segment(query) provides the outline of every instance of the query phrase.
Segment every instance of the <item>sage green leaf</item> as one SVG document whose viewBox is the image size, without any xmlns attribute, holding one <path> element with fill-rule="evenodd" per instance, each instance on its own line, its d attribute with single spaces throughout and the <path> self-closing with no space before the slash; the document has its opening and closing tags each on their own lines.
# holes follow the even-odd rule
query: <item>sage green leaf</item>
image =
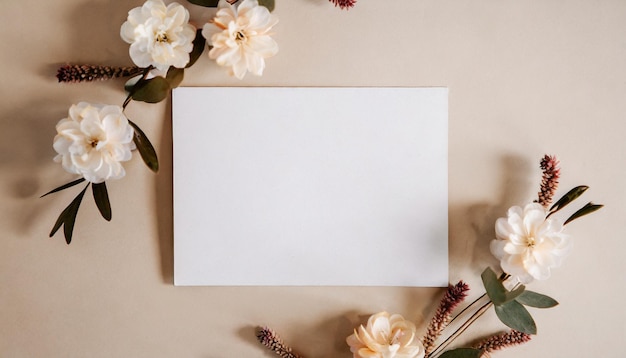
<svg viewBox="0 0 626 358">
<path fill-rule="evenodd" d="M 515 300 L 499 305 L 494 305 L 495 311 L 499 319 L 507 326 L 518 331 L 529 334 L 536 334 L 537 330 L 535 322 L 530 314 L 522 304 Z"/>
<path fill-rule="evenodd" d="M 133 122 L 129 120 L 129 124 L 133 127 L 134 131 L 134 136 L 133 140 L 145 164 L 154 172 L 158 172 L 159 166 L 157 155 L 155 150 L 148 138 L 142 130 Z"/>
<path fill-rule="evenodd" d="M 512 291 L 506 291 L 505 294 L 505 302 L 507 302 L 511 301 L 515 299 L 525 292 L 525 287 L 524 285 L 520 285 L 520 286 Z"/>
<path fill-rule="evenodd" d="M 49 235 L 51 237 L 58 231 L 61 226 L 65 227 L 64 228 L 64 235 L 67 244 L 70 244 L 71 242 L 76 216 L 78 212 L 81 202 L 86 191 L 90 183 L 87 184 L 87 185 L 63 211 L 58 218 Z"/>
<path fill-rule="evenodd" d="M 550 308 L 558 305 L 558 302 L 552 298 L 548 296 L 531 291 L 525 291 L 514 300 L 524 305 L 537 308 Z"/>
<path fill-rule="evenodd" d="M 264 6 L 271 12 L 274 10 L 275 6 L 275 0 L 260 0 L 258 1 L 259 5 Z"/>
<path fill-rule="evenodd" d="M 105 182 L 96 184 L 92 184 L 92 190 L 95 202 L 101 214 L 105 220 L 110 221 L 112 217 L 111 207 Z"/>
<path fill-rule="evenodd" d="M 198 29 L 195 37 L 193 41 L 193 48 L 190 54 L 190 59 L 188 63 L 185 68 L 191 67 L 199 58 L 204 50 L 206 44 L 206 40 L 202 34 L 202 29 Z"/>
<path fill-rule="evenodd" d="M 568 192 L 555 203 L 550 209 L 550 215 L 558 211 L 576 199 L 584 193 L 589 187 L 585 185 L 575 187 Z"/>
<path fill-rule="evenodd" d="M 201 6 L 208 7 L 217 7 L 219 2 L 219 0 L 188 0 L 190 3 Z"/>
<path fill-rule="evenodd" d="M 591 213 L 596 211 L 603 207 L 603 205 L 598 204 L 594 204 L 590 202 L 570 216 L 564 223 L 564 225 L 574 220 Z"/>
<path fill-rule="evenodd" d="M 184 69 L 182 68 L 177 68 L 172 66 L 168 71 L 166 77 L 166 79 L 169 83 L 170 90 L 171 89 L 178 87 L 182 81 L 184 77 Z"/>
<path fill-rule="evenodd" d="M 496 306 L 505 303 L 507 298 L 506 295 L 506 290 L 502 283 L 498 278 L 493 270 L 488 266 L 481 275 L 482 280 L 486 291 L 490 299 Z"/>
<path fill-rule="evenodd" d="M 42 198 L 50 194 L 55 193 L 60 191 L 71 187 L 81 183 L 82 182 L 86 180 L 83 178 L 81 178 L 76 180 L 56 188 L 41 196 L 40 198 Z"/>
<path fill-rule="evenodd" d="M 469 348 L 458 348 L 456 349 L 444 352 L 440 357 L 441 358 L 480 358 L 483 352 L 479 349 Z"/>
<path fill-rule="evenodd" d="M 167 97 L 171 89 L 169 81 L 162 77 L 158 76 L 147 80 L 141 80 L 134 86 L 132 88 L 130 92 L 132 99 L 135 100 L 150 103 L 158 103 Z"/>
</svg>

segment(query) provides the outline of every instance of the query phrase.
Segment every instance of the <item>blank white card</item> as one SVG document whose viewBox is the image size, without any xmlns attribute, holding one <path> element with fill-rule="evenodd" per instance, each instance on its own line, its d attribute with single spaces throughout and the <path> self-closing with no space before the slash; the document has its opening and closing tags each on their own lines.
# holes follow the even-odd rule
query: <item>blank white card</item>
<svg viewBox="0 0 626 358">
<path fill-rule="evenodd" d="M 177 88 L 173 94 L 174 233 L 174 273 L 175 285 L 212 285 L 441 286 L 448 285 L 447 130 L 448 126 L 447 89 L 443 88 Z"/>
</svg>

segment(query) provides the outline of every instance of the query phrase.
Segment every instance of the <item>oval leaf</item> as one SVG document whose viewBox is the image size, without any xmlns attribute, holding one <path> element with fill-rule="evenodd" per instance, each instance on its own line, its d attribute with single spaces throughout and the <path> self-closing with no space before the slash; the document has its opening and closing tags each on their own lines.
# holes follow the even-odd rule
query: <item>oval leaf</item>
<svg viewBox="0 0 626 358">
<path fill-rule="evenodd" d="M 537 329 L 534 320 L 530 314 L 522 304 L 515 300 L 503 304 L 494 306 L 496 313 L 501 322 L 511 328 L 524 333 L 531 334 L 537 334 Z"/>
<path fill-rule="evenodd" d="M 581 185 L 576 187 L 572 189 L 557 201 L 550 209 L 550 214 L 554 213 L 558 211 L 576 199 L 584 193 L 589 187 L 585 185 Z"/>
<path fill-rule="evenodd" d="M 190 54 L 190 59 L 188 63 L 185 68 L 191 67 L 199 58 L 204 50 L 206 44 L 206 40 L 202 34 L 202 29 L 197 29 L 196 36 L 193 41 L 193 48 Z"/>
<path fill-rule="evenodd" d="M 521 286 L 512 291 L 509 291 L 505 292 L 505 302 L 508 302 L 515 299 L 519 296 L 525 292 L 525 286 L 523 285 L 519 285 Z"/>
<path fill-rule="evenodd" d="M 590 202 L 570 216 L 564 223 L 564 225 L 565 225 L 574 220 L 591 213 L 596 211 L 603 207 L 603 205 L 598 204 L 594 204 Z"/>
<path fill-rule="evenodd" d="M 96 184 L 92 184 L 92 190 L 95 202 L 101 214 L 105 220 L 110 221 L 112 217 L 111 207 L 105 182 Z"/>
<path fill-rule="evenodd" d="M 490 299 L 496 306 L 506 302 L 506 290 L 501 281 L 497 277 L 494 271 L 488 266 L 481 275 L 482 280 L 486 291 Z"/>
<path fill-rule="evenodd" d="M 456 349 L 444 352 L 440 357 L 441 358 L 480 358 L 482 354 L 482 350 L 471 348 L 459 348 L 457 349 Z"/>
<path fill-rule="evenodd" d="M 544 295 L 531 291 L 525 291 L 519 296 L 514 300 L 520 303 L 527 306 L 538 308 L 550 308 L 558 305 L 558 302 L 552 298 L 548 296 Z"/>
<path fill-rule="evenodd" d="M 130 93 L 133 89 L 134 86 L 140 81 L 143 76 L 142 75 L 138 75 L 138 76 L 133 77 L 126 81 L 124 88 L 125 88 L 126 93 Z"/>
<path fill-rule="evenodd" d="M 275 6 L 275 0 L 260 0 L 258 1 L 259 5 L 266 7 L 271 13 L 274 10 Z"/>
<path fill-rule="evenodd" d="M 157 103 L 165 99 L 168 95 L 171 88 L 170 87 L 169 81 L 162 77 L 155 77 L 151 79 L 139 81 L 130 91 L 132 99 L 135 100 L 150 103 Z"/>
<path fill-rule="evenodd" d="M 201 6 L 208 7 L 217 7 L 219 0 L 188 0 L 190 3 Z"/>
<path fill-rule="evenodd" d="M 151 143 L 143 131 L 133 122 L 129 120 L 129 124 L 133 127 L 134 131 L 134 136 L 133 140 L 145 164 L 154 172 L 158 172 L 159 167 L 157 155 L 155 150 Z"/>
<path fill-rule="evenodd" d="M 170 68 L 167 73 L 166 78 L 169 83 L 170 88 L 172 89 L 178 87 L 182 81 L 184 77 L 184 69 L 180 68 L 170 67 Z"/>
</svg>

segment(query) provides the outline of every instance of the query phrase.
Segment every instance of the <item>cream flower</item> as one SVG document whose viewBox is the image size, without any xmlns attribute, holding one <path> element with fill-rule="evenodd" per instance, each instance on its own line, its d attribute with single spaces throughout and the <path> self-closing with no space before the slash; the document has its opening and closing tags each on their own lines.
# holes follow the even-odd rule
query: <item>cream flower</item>
<svg viewBox="0 0 626 358">
<path fill-rule="evenodd" d="M 270 36 L 269 31 L 279 20 L 272 15 L 266 7 L 259 5 L 257 0 L 243 0 L 240 5 L 236 8 L 225 1 L 221 0 L 219 4 L 219 9 L 214 19 L 204 25 L 202 33 L 212 48 L 209 52 L 209 58 L 216 60 L 217 64 L 231 68 L 229 73 L 239 79 L 243 78 L 248 71 L 257 76 L 261 76 L 265 67 L 265 59 L 274 56 L 278 51 L 278 45 Z"/>
<path fill-rule="evenodd" d="M 58 134 L 55 136 L 53 146 L 58 154 L 55 158 L 56 162 L 61 162 L 64 168 L 69 172 L 82 175 L 85 179 L 93 183 L 100 183 L 110 179 L 120 179 L 126 174 L 121 162 L 130 160 L 132 155 L 131 150 L 135 149 L 133 138 L 134 132 L 121 107 L 112 105 L 95 105 L 84 102 L 80 102 L 69 109 L 69 117 L 61 120 L 56 127 Z"/>
<path fill-rule="evenodd" d="M 189 13 L 183 6 L 177 3 L 171 3 L 166 7 L 162 0 L 147 0 L 142 7 L 138 7 L 129 11 L 127 21 L 122 25 L 120 33 L 123 40 L 131 44 L 129 51 L 131 59 L 138 67 L 147 67 L 151 65 L 164 72 L 171 66 L 182 68 L 186 66 L 190 58 L 189 54 L 193 48 L 193 41 L 195 37 L 195 27 L 189 24 Z"/>
<path fill-rule="evenodd" d="M 542 280 L 549 278 L 551 273 L 551 268 L 558 267 L 570 250 L 570 239 L 563 231 L 563 225 L 558 219 L 550 217 L 546 219 L 547 212 L 543 206 L 537 203 L 530 203 L 523 208 L 516 206 L 509 209 L 507 218 L 499 218 L 496 222 L 495 229 L 497 238 L 490 243 L 491 252 L 500 260 L 503 271 L 517 278 L 521 283 L 529 283 L 535 279 Z"/>
<path fill-rule="evenodd" d="M 347 342 L 350 348 L 354 358 L 420 358 L 424 357 L 424 349 L 422 343 L 416 336 L 416 328 L 413 323 L 404 319 L 401 315 L 395 314 L 390 316 L 388 312 L 381 312 L 371 316 L 368 320 L 366 328 L 362 324 L 358 329 L 355 329 L 354 334 L 347 338 Z"/>
</svg>

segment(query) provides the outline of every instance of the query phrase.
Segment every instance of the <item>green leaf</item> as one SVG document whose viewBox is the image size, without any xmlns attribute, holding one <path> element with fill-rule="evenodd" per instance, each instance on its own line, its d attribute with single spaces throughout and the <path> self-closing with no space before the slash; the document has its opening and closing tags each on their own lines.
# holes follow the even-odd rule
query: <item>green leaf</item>
<svg viewBox="0 0 626 358">
<path fill-rule="evenodd" d="M 167 97 L 171 89 L 169 81 L 162 77 L 158 76 L 147 80 L 141 80 L 129 91 L 133 100 L 135 100 L 150 103 L 158 103 Z"/>
<path fill-rule="evenodd" d="M 133 140 L 145 164 L 154 172 L 158 172 L 159 166 L 157 155 L 155 150 L 153 146 L 145 134 L 136 124 L 129 120 L 129 124 L 133 127 L 134 131 L 134 136 Z"/>
<path fill-rule="evenodd" d="M 481 275 L 482 280 L 486 291 L 490 299 L 496 306 L 502 304 L 507 301 L 506 292 L 507 292 L 501 281 L 497 277 L 494 271 L 488 266 Z"/>
<path fill-rule="evenodd" d="M 167 73 L 166 78 L 166 79 L 169 83 L 170 88 L 172 89 L 178 87 L 182 81 L 184 77 L 184 69 L 182 68 L 170 67 L 170 68 Z"/>
<path fill-rule="evenodd" d="M 101 214 L 105 220 L 110 221 L 112 217 L 111 207 L 105 182 L 96 184 L 92 184 L 92 190 L 95 202 Z"/>
<path fill-rule="evenodd" d="M 141 80 L 142 76 L 143 75 L 140 75 L 133 77 L 126 81 L 125 85 L 124 87 L 126 92 L 130 94 L 133 89 L 134 86 Z"/>
<path fill-rule="evenodd" d="M 63 224 L 64 228 L 64 234 L 67 244 L 70 244 L 71 242 L 76 216 L 78 212 L 81 202 L 86 191 L 90 183 L 87 184 L 87 185 L 63 211 L 58 218 L 49 236 L 52 237 L 58 230 Z"/>
<path fill-rule="evenodd" d="M 544 295 L 531 291 L 525 291 L 514 300 L 524 305 L 537 308 L 550 308 L 558 305 L 558 302 L 552 298 L 548 296 Z"/>
<path fill-rule="evenodd" d="M 40 198 L 42 198 L 50 194 L 55 193 L 60 191 L 71 187 L 81 183 L 82 182 L 86 180 L 83 178 L 81 178 L 76 180 L 56 188 L 41 196 Z"/>
<path fill-rule="evenodd" d="M 201 6 L 208 7 L 217 7 L 219 2 L 219 0 L 188 0 L 190 3 Z"/>
<path fill-rule="evenodd" d="M 483 352 L 479 349 L 469 348 L 458 348 L 456 349 L 444 352 L 440 357 L 441 358 L 479 358 L 481 357 Z"/>
<path fill-rule="evenodd" d="M 576 187 L 572 189 L 557 201 L 550 209 L 550 215 L 560 210 L 583 194 L 589 187 L 584 185 Z"/>
<path fill-rule="evenodd" d="M 596 211 L 603 207 L 603 205 L 598 204 L 594 204 L 590 202 L 570 216 L 564 223 L 564 225 L 565 225 L 570 222 L 581 217 Z"/>
<path fill-rule="evenodd" d="M 505 292 L 505 303 L 511 301 L 515 299 L 525 292 L 525 287 L 524 285 L 520 285 L 518 288 L 512 291 L 509 291 Z"/>
<path fill-rule="evenodd" d="M 259 5 L 264 6 L 271 12 L 274 10 L 275 6 L 275 0 L 260 0 L 258 1 Z"/>
<path fill-rule="evenodd" d="M 501 321 L 503 323 L 509 327 L 518 331 L 529 334 L 537 334 L 537 329 L 534 320 L 530 314 L 522 304 L 515 300 L 499 305 L 494 306 L 496 314 Z"/>
<path fill-rule="evenodd" d="M 199 58 L 204 50 L 206 45 L 206 40 L 202 34 L 202 29 L 197 29 L 196 36 L 193 41 L 193 48 L 190 54 L 190 59 L 186 67 L 187 68 L 191 67 Z"/>
</svg>

